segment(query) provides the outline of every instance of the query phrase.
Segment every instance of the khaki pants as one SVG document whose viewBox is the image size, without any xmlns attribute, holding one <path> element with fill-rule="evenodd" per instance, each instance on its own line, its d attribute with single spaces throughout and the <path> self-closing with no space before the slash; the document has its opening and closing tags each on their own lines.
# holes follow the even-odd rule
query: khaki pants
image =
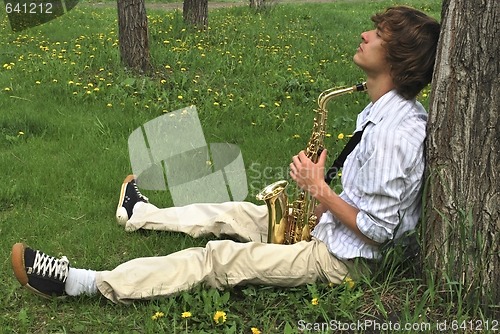
<svg viewBox="0 0 500 334">
<path fill-rule="evenodd" d="M 267 236 L 267 207 L 244 202 L 229 202 L 220 204 L 195 204 L 180 208 L 157 209 L 154 205 L 144 203 L 136 207 L 133 216 L 125 226 L 126 230 L 147 229 L 183 232 L 194 237 L 211 234 L 217 237 L 227 236 L 244 242 L 237 242 L 230 240 L 216 240 L 208 242 L 206 246 L 190 248 L 160 257 L 138 258 L 122 264 L 110 271 L 98 272 L 96 278 L 99 291 L 107 298 L 113 301 L 126 303 L 138 299 L 148 299 L 166 296 L 185 290 L 202 283 L 210 287 L 219 288 L 241 284 L 258 284 L 287 287 L 297 286 L 318 281 L 340 284 L 349 271 L 346 264 L 329 253 L 326 245 L 315 239 L 310 242 L 302 242 L 291 245 L 281 245 L 261 243 Z"/>
</svg>

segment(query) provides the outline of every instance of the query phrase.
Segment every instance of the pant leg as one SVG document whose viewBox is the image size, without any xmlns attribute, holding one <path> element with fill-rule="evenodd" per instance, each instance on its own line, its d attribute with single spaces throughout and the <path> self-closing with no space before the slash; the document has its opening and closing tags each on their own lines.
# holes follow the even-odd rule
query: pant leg
<svg viewBox="0 0 500 334">
<path fill-rule="evenodd" d="M 182 232 L 195 237 L 206 235 L 212 235 L 216 237 L 227 236 L 242 241 L 257 241 L 261 242 L 267 240 L 267 228 L 268 220 L 267 207 L 264 205 L 258 205 L 248 202 L 225 202 L 227 203 L 201 204 L 193 204 L 181 207 L 173 207 L 160 209 L 149 203 L 139 203 L 134 207 L 134 211 L 132 216 L 125 226 L 125 231 L 134 231 L 138 229 L 161 230 L 165 231 Z"/>
<path fill-rule="evenodd" d="M 110 271 L 98 272 L 96 277 L 97 287 L 104 296 L 112 301 L 125 303 L 140 299 L 149 299 L 171 295 L 202 283 L 215 288 L 247 284 L 258 284 L 287 287 L 297 286 L 318 281 L 328 281 L 338 284 L 344 279 L 348 272 L 346 265 L 329 253 L 325 244 L 314 238 L 311 242 L 300 242 L 293 245 L 281 245 L 252 242 L 240 243 L 228 240 L 211 241 L 204 247 L 189 248 L 163 257 L 138 258 L 127 262 Z"/>
</svg>

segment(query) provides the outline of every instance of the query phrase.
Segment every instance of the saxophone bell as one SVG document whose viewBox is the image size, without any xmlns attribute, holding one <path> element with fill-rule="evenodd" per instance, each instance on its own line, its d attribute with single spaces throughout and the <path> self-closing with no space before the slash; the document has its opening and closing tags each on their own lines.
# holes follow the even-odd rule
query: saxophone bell
<svg viewBox="0 0 500 334">
<path fill-rule="evenodd" d="M 268 221 L 268 230 L 267 243 L 271 243 L 282 244 L 286 243 L 286 237 L 289 233 L 288 232 L 289 227 L 288 200 L 285 191 L 288 184 L 287 180 L 282 180 L 273 183 L 265 187 L 256 195 L 256 199 L 263 201 L 267 204 L 269 218 Z"/>
</svg>

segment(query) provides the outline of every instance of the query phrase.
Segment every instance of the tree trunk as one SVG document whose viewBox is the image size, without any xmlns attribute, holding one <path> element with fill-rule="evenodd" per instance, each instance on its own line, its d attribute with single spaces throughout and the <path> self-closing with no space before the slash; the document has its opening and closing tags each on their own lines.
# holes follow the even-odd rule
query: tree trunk
<svg viewBox="0 0 500 334">
<path fill-rule="evenodd" d="M 500 0 L 443 0 L 442 27 L 432 87 L 428 127 L 427 152 L 428 166 L 423 225 L 423 259 L 429 282 L 453 284 L 444 287 L 456 293 L 455 288 L 459 287 L 466 306 L 486 309 L 488 313 L 500 313 L 500 282 L 498 278 L 500 273 L 500 213 L 499 187 L 500 125 L 499 121 L 500 99 L 499 70 Z"/>
<path fill-rule="evenodd" d="M 263 0 L 250 0 L 250 8 L 259 9 L 264 6 L 264 2 L 266 2 Z"/>
<path fill-rule="evenodd" d="M 187 24 L 193 25 L 199 28 L 204 29 L 208 28 L 208 0 L 184 0 L 183 5 L 183 14 L 184 22 Z"/>
<path fill-rule="evenodd" d="M 121 60 L 124 66 L 131 69 L 136 72 L 145 73 L 150 70 L 150 56 L 148 38 L 148 25 L 144 0 L 117 0 L 120 52 Z"/>
</svg>

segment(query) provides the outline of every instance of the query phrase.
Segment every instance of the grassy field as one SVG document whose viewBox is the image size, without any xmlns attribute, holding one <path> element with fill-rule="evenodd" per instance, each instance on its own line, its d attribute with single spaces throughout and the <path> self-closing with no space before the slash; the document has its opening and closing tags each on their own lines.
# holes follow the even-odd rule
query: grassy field
<svg viewBox="0 0 500 334">
<path fill-rule="evenodd" d="M 43 300 L 21 289 L 12 274 L 9 255 L 12 244 L 21 241 L 55 255 L 67 255 L 73 266 L 106 270 L 134 257 L 164 255 L 189 246 L 202 245 L 207 241 L 174 234 L 146 232 L 127 233 L 115 223 L 114 214 L 121 180 L 131 171 L 126 140 L 132 131 L 151 119 L 192 104 L 196 105 L 207 142 L 227 142 L 239 145 L 247 168 L 255 165 L 272 173 L 262 173 L 257 183 L 263 185 L 284 177 L 291 156 L 305 147 L 310 132 L 317 95 L 328 87 L 354 84 L 363 79 L 362 72 L 353 65 L 352 58 L 363 31 L 371 28 L 370 15 L 390 5 L 394 1 L 362 2 L 339 1 L 335 3 L 276 5 L 258 13 L 244 6 L 210 11 L 208 31 L 197 31 L 183 25 L 181 11 L 149 11 L 149 31 L 154 73 L 147 77 L 136 77 L 122 69 L 119 59 L 116 12 L 113 8 L 92 9 L 83 3 L 66 15 L 39 27 L 17 33 L 11 32 L 5 14 L 0 24 L 0 140 L 2 181 L 0 185 L 0 231 L 1 271 L 0 332 L 11 333 L 258 333 L 335 332 L 332 328 L 376 320 L 372 325 L 357 327 L 358 332 L 374 332 L 375 325 L 384 332 L 396 331 L 388 324 L 411 324 L 414 332 L 430 323 L 435 330 L 437 322 L 481 320 L 481 314 L 467 314 L 461 302 L 447 303 L 432 286 L 425 286 L 413 275 L 403 275 L 389 268 L 376 278 L 366 278 L 353 285 L 333 286 L 318 284 L 292 289 L 251 286 L 218 291 L 199 287 L 173 297 L 127 305 L 116 305 L 100 297 L 84 297 L 62 301 Z M 369 100 L 364 94 L 341 97 L 329 104 L 329 131 L 326 144 L 331 153 L 339 151 L 353 127 L 356 115 Z M 439 17 L 440 1 L 411 0 L 404 2 Z M 168 192 L 144 192 L 161 207 L 170 203 Z M 215 312 L 225 312 L 226 321 L 215 323 Z M 258 187 L 250 187 L 247 200 L 253 201 Z M 426 104 L 427 90 L 420 98 Z M 182 317 L 183 312 L 191 312 L 189 317 Z"/>
</svg>

